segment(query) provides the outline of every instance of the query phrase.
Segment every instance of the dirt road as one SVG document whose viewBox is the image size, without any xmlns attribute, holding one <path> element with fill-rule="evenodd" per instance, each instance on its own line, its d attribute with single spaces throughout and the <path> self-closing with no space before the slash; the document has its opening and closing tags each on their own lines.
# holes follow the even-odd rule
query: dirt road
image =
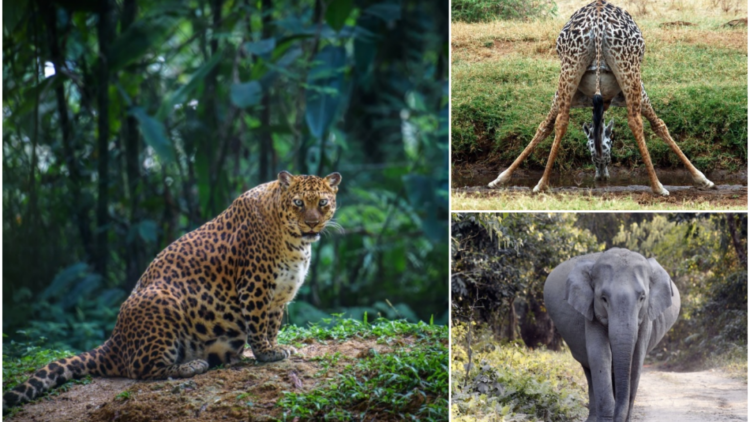
<svg viewBox="0 0 750 422">
<path fill-rule="evenodd" d="M 663 421 L 702 422 L 748 421 L 747 382 L 731 378 L 719 370 L 681 373 L 675 372 L 663 372 L 644 368 L 636 398 L 633 420 L 639 422 Z"/>
</svg>

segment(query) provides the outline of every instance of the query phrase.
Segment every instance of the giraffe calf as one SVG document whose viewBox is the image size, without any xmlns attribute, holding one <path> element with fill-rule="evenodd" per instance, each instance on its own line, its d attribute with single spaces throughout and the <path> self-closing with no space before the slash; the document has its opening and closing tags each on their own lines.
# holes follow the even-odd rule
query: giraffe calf
<svg viewBox="0 0 750 422">
<path fill-rule="evenodd" d="M 595 166 L 596 170 L 595 180 L 608 180 L 610 176 L 608 170 L 608 166 L 611 162 L 612 131 L 613 129 L 614 119 L 611 119 L 609 123 L 603 128 L 601 152 L 601 154 L 597 154 L 595 146 L 594 128 L 592 123 L 583 123 L 583 129 L 588 139 L 587 146 L 591 154 L 591 159 Z"/>
</svg>

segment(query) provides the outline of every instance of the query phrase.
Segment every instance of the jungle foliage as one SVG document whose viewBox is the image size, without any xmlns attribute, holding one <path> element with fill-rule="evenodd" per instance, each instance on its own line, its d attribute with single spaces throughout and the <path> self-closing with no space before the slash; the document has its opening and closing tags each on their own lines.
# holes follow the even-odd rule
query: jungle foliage
<svg viewBox="0 0 750 422">
<path fill-rule="evenodd" d="M 3 4 L 3 262 L 3 331 L 11 340 L 34 341 L 43 336 L 57 348 L 88 349 L 100 344 L 112 330 L 119 307 L 153 257 L 175 239 L 217 215 L 244 191 L 275 178 L 278 171 L 324 175 L 336 170 L 344 176 L 335 219 L 344 227 L 315 245 L 309 275 L 289 313 L 290 321 L 299 324 L 319 320 L 335 311 L 360 320 L 365 313 L 391 318 L 447 322 L 447 243 L 448 3 L 422 0 L 320 0 L 301 2 L 258 0 L 128 0 L 82 1 L 20 0 Z"/>
</svg>

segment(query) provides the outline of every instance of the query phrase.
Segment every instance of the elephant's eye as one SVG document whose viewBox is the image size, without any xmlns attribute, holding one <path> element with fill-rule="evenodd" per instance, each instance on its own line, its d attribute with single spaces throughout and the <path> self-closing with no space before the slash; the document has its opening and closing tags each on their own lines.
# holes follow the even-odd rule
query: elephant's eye
<svg viewBox="0 0 750 422">
<path fill-rule="evenodd" d="M 608 303 L 607 297 L 606 296 L 602 296 L 602 300 L 605 305 Z"/>
<path fill-rule="evenodd" d="M 645 299 L 645 295 L 642 294 L 639 298 L 640 301 L 644 301 Z"/>
<path fill-rule="evenodd" d="M 327 205 L 328 204 L 328 200 L 326 199 L 321 199 L 319 202 L 319 206 L 322 207 Z"/>
<path fill-rule="evenodd" d="M 304 203 L 302 200 L 298 199 L 294 199 L 293 201 L 294 205 L 298 206 L 299 207 L 303 207 Z"/>
</svg>

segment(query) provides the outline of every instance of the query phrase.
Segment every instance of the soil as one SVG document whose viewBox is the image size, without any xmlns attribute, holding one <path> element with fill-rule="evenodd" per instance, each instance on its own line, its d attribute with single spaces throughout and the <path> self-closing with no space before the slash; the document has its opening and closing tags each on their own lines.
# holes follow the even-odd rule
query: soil
<svg viewBox="0 0 750 422">
<path fill-rule="evenodd" d="M 748 421 L 747 381 L 730 377 L 720 370 L 710 370 L 698 372 L 663 372 L 645 367 L 640 380 L 635 403 L 633 418 L 634 422 L 663 421 L 699 422 Z"/>
<path fill-rule="evenodd" d="M 119 378 L 95 378 L 88 385 L 72 385 L 68 391 L 25 405 L 22 410 L 6 421 L 59 422 L 104 421 L 132 422 L 189 420 L 194 421 L 238 420 L 249 421 L 279 420 L 283 410 L 275 404 L 284 392 L 305 392 L 326 385 L 338 375 L 345 366 L 370 353 L 389 353 L 393 348 L 373 340 L 352 340 L 341 343 L 332 341 L 325 344 L 314 342 L 297 349 L 298 354 L 284 361 L 267 364 L 257 364 L 254 359 L 187 379 L 152 381 L 141 381 Z M 315 358 L 330 356 L 338 352 L 343 356 L 325 369 L 323 363 Z M 409 347 L 411 338 L 404 338 L 392 344 Z M 244 357 L 252 359 L 252 352 L 247 350 Z"/>
<path fill-rule="evenodd" d="M 626 197 L 631 197 L 644 206 L 662 204 L 682 204 L 687 201 L 696 202 L 708 202 L 716 206 L 745 208 L 748 202 L 747 174 L 744 170 L 735 172 L 713 171 L 705 175 L 716 184 L 717 189 L 701 190 L 692 186 L 690 175 L 685 169 L 657 169 L 657 174 L 661 182 L 670 193 L 669 197 L 656 197 L 651 191 L 645 169 L 626 169 L 612 166 L 610 170 L 611 178 L 608 182 L 594 182 L 593 170 L 567 174 L 553 173 L 551 178 L 552 194 L 561 193 L 585 196 L 598 196 L 609 200 Z M 454 167 L 452 177 L 452 192 L 459 192 L 478 197 L 492 197 L 502 193 L 508 195 L 531 195 L 531 190 L 541 178 L 543 171 L 526 170 L 520 169 L 515 172 L 510 186 L 500 189 L 488 189 L 487 184 L 500 174 L 498 169 L 490 169 L 484 166 L 466 166 Z"/>
</svg>

